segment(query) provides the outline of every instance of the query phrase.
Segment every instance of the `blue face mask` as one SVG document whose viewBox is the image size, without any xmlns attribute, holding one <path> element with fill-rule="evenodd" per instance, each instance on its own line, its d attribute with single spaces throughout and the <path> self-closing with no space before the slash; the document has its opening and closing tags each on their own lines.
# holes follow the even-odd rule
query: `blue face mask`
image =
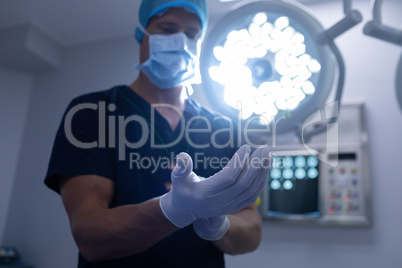
<svg viewBox="0 0 402 268">
<path fill-rule="evenodd" d="M 161 89 L 168 89 L 179 86 L 193 78 L 194 78 L 198 64 L 198 42 L 190 39 L 183 33 L 178 33 L 167 35 L 157 34 L 151 35 L 142 28 L 143 33 L 149 36 L 149 58 L 143 63 L 138 68 L 149 78 L 154 85 Z"/>
</svg>

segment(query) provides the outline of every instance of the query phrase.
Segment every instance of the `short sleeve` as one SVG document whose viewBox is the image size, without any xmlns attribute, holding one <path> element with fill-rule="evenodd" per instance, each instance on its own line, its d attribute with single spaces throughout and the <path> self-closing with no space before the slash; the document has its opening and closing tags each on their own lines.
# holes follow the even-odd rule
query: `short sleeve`
<svg viewBox="0 0 402 268">
<path fill-rule="evenodd" d="M 106 145 L 108 131 L 106 128 L 106 124 L 101 122 L 99 118 L 106 118 L 99 115 L 100 114 L 99 103 L 91 100 L 76 99 L 71 102 L 64 115 L 57 132 L 52 151 L 47 173 L 44 181 L 47 186 L 60 194 L 59 183 L 60 176 L 97 175 L 102 176 L 114 180 L 114 173 L 113 150 Z"/>
</svg>

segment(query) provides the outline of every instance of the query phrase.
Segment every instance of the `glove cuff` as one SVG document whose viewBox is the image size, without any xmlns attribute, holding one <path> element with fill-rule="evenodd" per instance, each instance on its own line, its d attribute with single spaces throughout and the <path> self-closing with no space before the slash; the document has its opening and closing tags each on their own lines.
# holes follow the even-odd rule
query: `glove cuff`
<svg viewBox="0 0 402 268">
<path fill-rule="evenodd" d="M 227 216 L 222 216 L 218 217 L 214 217 L 206 219 L 201 219 L 194 221 L 193 225 L 195 233 L 201 238 L 205 240 L 211 241 L 215 241 L 221 239 L 226 233 L 230 226 L 230 222 Z"/>
</svg>

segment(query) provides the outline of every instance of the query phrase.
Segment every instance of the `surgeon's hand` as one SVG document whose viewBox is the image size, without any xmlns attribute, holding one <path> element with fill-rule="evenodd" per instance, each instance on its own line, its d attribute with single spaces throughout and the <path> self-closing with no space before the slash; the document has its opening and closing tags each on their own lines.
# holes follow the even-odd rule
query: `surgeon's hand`
<svg viewBox="0 0 402 268">
<path fill-rule="evenodd" d="M 234 213 L 244 208 L 254 202 L 260 194 L 267 180 L 269 169 L 269 162 L 268 155 L 269 151 L 267 146 L 261 146 L 249 157 L 251 148 L 247 145 L 243 145 L 235 154 L 224 169 L 212 176 L 202 180 L 192 171 L 193 167 L 193 163 L 191 157 L 185 153 L 180 153 L 177 158 L 177 163 L 171 174 L 172 190 L 160 198 L 160 206 L 165 216 L 176 226 L 182 228 L 192 223 L 198 219 L 206 219 Z"/>
<path fill-rule="evenodd" d="M 225 234 L 229 228 L 230 226 L 230 222 L 227 216 L 225 214 L 224 216 L 210 217 L 212 218 L 202 219 L 198 219 L 193 222 L 193 228 L 196 234 L 201 238 L 205 240 L 214 241 L 221 239 Z M 202 180 L 206 178 L 200 177 L 198 177 Z"/>
</svg>

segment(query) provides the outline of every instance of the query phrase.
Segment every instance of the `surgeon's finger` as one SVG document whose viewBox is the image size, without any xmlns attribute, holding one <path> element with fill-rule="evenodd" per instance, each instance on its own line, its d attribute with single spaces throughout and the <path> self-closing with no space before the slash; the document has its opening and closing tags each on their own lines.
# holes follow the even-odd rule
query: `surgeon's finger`
<svg viewBox="0 0 402 268">
<path fill-rule="evenodd" d="M 242 209 L 255 202 L 260 195 L 264 188 L 267 182 L 266 178 L 265 180 L 259 180 L 259 184 L 255 189 L 253 193 L 246 199 L 241 202 L 239 202 L 235 208 L 235 211 L 234 211 L 230 213 L 234 213 L 241 210 Z"/>
<path fill-rule="evenodd" d="M 231 159 L 224 169 L 223 169 L 214 175 L 203 181 L 208 180 L 208 184 L 212 184 L 213 188 L 209 190 L 211 195 L 217 194 L 226 189 L 235 183 L 238 177 L 241 173 L 245 165 L 247 165 L 249 156 L 251 149 L 248 145 L 244 145 L 238 149 L 238 150 Z"/>
<path fill-rule="evenodd" d="M 192 159 L 187 153 L 183 152 L 177 156 L 176 160 L 176 164 L 173 170 L 172 171 L 171 176 L 172 180 L 175 180 L 188 177 L 191 172 L 192 172 L 193 168 L 193 163 Z"/>
<path fill-rule="evenodd" d="M 264 164 L 268 159 L 269 150 L 267 146 L 260 146 L 252 155 L 249 160 L 243 168 L 240 174 L 237 178 L 235 182 L 223 190 L 218 193 L 221 194 L 226 194 L 234 197 L 238 195 L 249 188 L 252 183 L 257 179 L 257 175 L 260 174 L 261 169 L 263 168 Z"/>
</svg>

